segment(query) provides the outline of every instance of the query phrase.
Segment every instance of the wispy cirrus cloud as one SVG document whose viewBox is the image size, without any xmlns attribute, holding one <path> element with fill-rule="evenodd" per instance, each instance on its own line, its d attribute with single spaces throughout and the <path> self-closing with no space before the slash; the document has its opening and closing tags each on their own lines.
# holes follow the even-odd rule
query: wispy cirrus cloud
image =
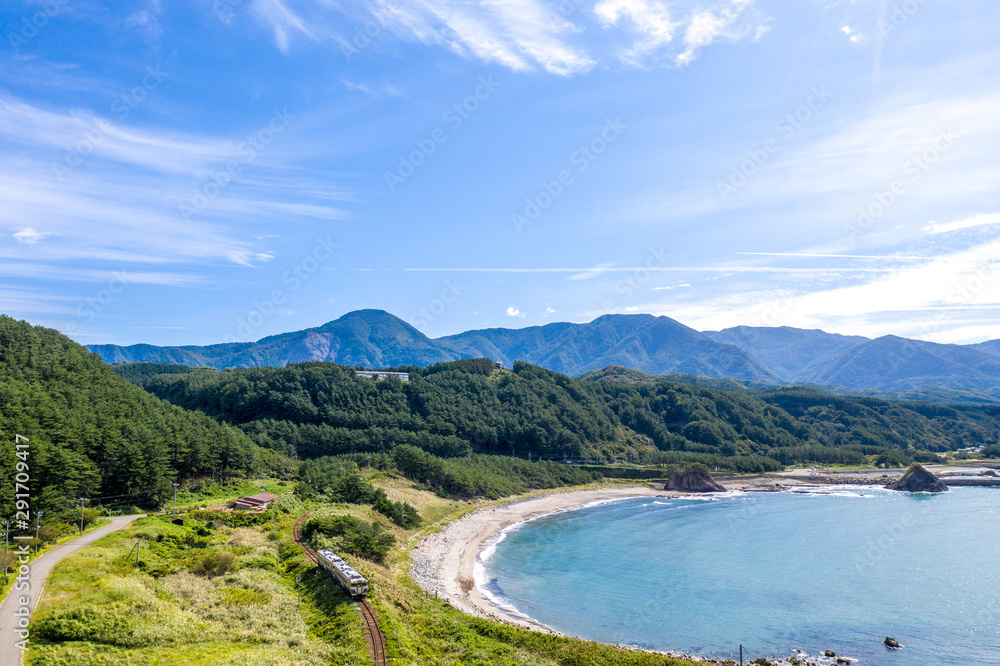
<svg viewBox="0 0 1000 666">
<path fill-rule="evenodd" d="M 277 217 L 288 220 L 332 220 L 343 216 L 333 202 L 342 198 L 334 186 L 319 187 L 315 175 L 305 179 L 286 162 L 294 158 L 295 147 L 256 152 L 252 160 L 240 154 L 242 139 L 146 129 L 75 109 L 42 108 L 10 96 L 0 96 L 0 144 L 5 146 L 0 167 L 0 236 L 5 235 L 17 242 L 0 242 L 0 255 L 5 261 L 28 259 L 38 262 L 198 263 L 221 260 L 239 265 L 268 261 L 273 253 L 259 241 L 248 240 L 244 225 Z M 195 188 L 230 161 L 242 160 L 240 174 L 204 209 L 187 219 L 179 213 L 180 205 L 189 201 Z M 65 168 L 67 152 L 77 156 L 72 168 Z"/>
<path fill-rule="evenodd" d="M 568 39 L 580 29 L 560 14 L 553 5 L 535 0 L 456 2 L 449 0 L 412 0 L 404 6 L 394 0 L 377 0 L 373 10 L 381 20 L 396 29 L 399 33 L 424 43 L 440 45 L 464 57 L 474 57 L 491 62 L 497 62 L 516 71 L 525 71 L 540 68 L 550 73 L 564 75 L 588 71 L 595 63 L 583 47 L 570 44 Z"/>
<path fill-rule="evenodd" d="M 287 52 L 293 36 L 299 35 L 315 41 L 318 36 L 306 26 L 306 22 L 288 6 L 284 0 L 254 0 L 251 6 L 251 11 L 257 19 L 268 26 L 273 32 L 276 45 L 283 52 Z"/>
<path fill-rule="evenodd" d="M 993 213 L 991 214 L 982 214 L 973 216 L 960 220 L 947 223 L 933 222 L 927 225 L 925 229 L 929 234 L 935 234 L 948 233 L 959 230 L 994 225 L 1000 225 L 1000 213 Z"/>
<path fill-rule="evenodd" d="M 754 0 L 568 0 L 558 3 L 535 0 L 370 0 L 366 17 L 355 8 L 346 8 L 323 0 L 301 3 L 294 11 L 286 0 L 255 0 L 253 15 L 273 32 L 278 49 L 286 53 L 295 37 L 328 42 L 339 50 L 348 40 L 333 27 L 335 15 L 348 15 L 351 20 L 374 22 L 380 35 L 383 30 L 400 39 L 441 47 L 466 58 L 496 63 L 516 71 L 540 71 L 562 76 L 584 73 L 597 66 L 621 63 L 634 67 L 685 66 L 694 61 L 701 50 L 721 40 L 736 41 L 751 34 L 758 38 L 767 27 L 745 17 Z"/>
</svg>

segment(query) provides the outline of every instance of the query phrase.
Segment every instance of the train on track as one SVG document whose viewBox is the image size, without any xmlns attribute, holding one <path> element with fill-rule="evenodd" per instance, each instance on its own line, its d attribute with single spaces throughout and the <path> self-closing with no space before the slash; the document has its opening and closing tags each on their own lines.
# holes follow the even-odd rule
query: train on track
<svg viewBox="0 0 1000 666">
<path fill-rule="evenodd" d="M 317 550 L 318 564 L 329 572 L 352 598 L 357 600 L 365 598 L 368 593 L 368 581 L 342 559 L 331 551 L 324 549 Z"/>
</svg>

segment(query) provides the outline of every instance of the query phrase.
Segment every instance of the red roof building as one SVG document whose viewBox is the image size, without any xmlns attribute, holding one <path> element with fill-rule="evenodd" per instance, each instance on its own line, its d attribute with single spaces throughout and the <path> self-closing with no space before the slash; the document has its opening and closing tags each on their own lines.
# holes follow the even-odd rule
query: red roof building
<svg viewBox="0 0 1000 666">
<path fill-rule="evenodd" d="M 278 496 L 270 493 L 261 493 L 238 499 L 235 505 L 237 509 L 248 511 L 262 511 L 266 509 L 270 502 L 278 498 Z"/>
</svg>

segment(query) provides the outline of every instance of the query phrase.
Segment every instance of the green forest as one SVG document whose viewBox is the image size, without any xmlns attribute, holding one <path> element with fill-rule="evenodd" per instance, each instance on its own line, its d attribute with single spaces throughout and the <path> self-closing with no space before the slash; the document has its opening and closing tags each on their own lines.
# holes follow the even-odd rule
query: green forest
<svg viewBox="0 0 1000 666">
<path fill-rule="evenodd" d="M 409 373 L 411 380 L 357 378 L 354 369 L 327 363 L 302 363 L 280 368 L 185 371 L 160 375 L 126 363 L 117 370 L 159 397 L 241 428 L 257 445 L 299 458 L 392 452 L 402 446 L 419 449 L 440 458 L 463 459 L 469 467 L 475 459 L 469 453 L 507 456 L 531 461 L 546 460 L 599 463 L 624 462 L 655 464 L 701 462 L 716 468 L 742 472 L 769 471 L 796 464 L 905 466 L 913 461 L 936 461 L 941 453 L 969 446 L 994 445 L 1000 440 L 1000 408 L 993 406 L 960 407 L 830 395 L 804 388 L 726 390 L 677 381 L 627 383 L 578 380 L 518 361 L 511 371 L 495 368 L 488 359 L 472 359 L 419 367 L 396 368 Z"/>
<path fill-rule="evenodd" d="M 440 495 L 499 497 L 535 489 L 587 483 L 600 478 L 600 470 L 561 463 L 704 464 L 721 471 L 762 472 L 796 464 L 904 466 L 913 461 L 935 461 L 941 453 L 975 445 L 995 454 L 1000 440 L 1000 407 L 990 406 L 959 407 L 829 395 L 803 388 L 729 390 L 680 381 L 624 382 L 575 379 L 517 361 L 512 370 L 497 368 L 487 359 L 462 360 L 429 366 L 397 368 L 410 374 L 410 381 L 357 377 L 354 368 L 315 362 L 272 368 L 217 370 L 131 362 L 111 367 L 60 333 L 3 316 L 0 320 L 0 427 L 7 442 L 0 452 L 0 511 L 13 515 L 16 474 L 27 475 L 32 511 L 46 511 L 48 520 L 72 521 L 82 496 L 105 508 L 158 507 L 171 496 L 171 483 L 195 479 L 224 480 L 268 473 L 298 478 L 302 493 L 369 504 L 398 525 L 414 525 L 419 519 L 407 506 L 392 503 L 369 484 L 350 486 L 360 479 L 355 470 L 367 466 L 396 471 Z M 28 446 L 15 450 L 15 436 L 26 438 Z"/>
<path fill-rule="evenodd" d="M 91 352 L 57 332 L 0 315 L 0 435 L 5 440 L 0 448 L 0 515 L 14 517 L 16 481 L 22 479 L 29 490 L 32 527 L 36 512 L 45 511 L 46 522 L 62 519 L 72 522 L 79 513 L 77 498 L 84 497 L 104 506 L 156 506 L 172 494 L 171 482 L 192 477 L 212 477 L 219 479 L 252 473 L 260 463 L 258 449 L 244 432 L 221 424 L 203 414 L 189 412 L 145 392 L 122 378 Z M 15 448 L 16 438 L 25 446 Z"/>
</svg>

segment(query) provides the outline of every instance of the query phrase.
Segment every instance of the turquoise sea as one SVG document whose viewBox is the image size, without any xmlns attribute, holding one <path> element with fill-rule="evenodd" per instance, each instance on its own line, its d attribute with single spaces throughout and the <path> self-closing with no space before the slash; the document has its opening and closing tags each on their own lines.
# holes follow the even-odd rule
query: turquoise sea
<svg viewBox="0 0 1000 666">
<path fill-rule="evenodd" d="M 872 665 L 1000 664 L 1000 488 L 954 488 L 940 495 L 908 494 L 870 488 L 844 487 L 788 493 L 730 493 L 713 500 L 646 498 L 617 501 L 555 514 L 509 528 L 482 553 L 477 582 L 498 602 L 565 633 L 594 640 L 715 657 L 736 657 L 740 643 L 747 658 L 792 656 L 795 647 L 815 656 L 826 648 Z M 906 648 L 890 652 L 881 643 L 886 635 L 895 637 Z"/>
</svg>

